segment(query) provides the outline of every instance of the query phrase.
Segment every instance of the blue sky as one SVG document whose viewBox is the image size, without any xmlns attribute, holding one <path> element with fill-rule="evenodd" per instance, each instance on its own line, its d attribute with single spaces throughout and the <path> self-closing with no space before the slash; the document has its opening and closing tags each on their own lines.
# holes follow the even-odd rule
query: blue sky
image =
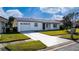
<svg viewBox="0 0 79 59">
<path fill-rule="evenodd" d="M 0 9 L 2 13 L 0 14 L 4 13 L 2 14 L 7 14 L 4 16 L 8 16 L 6 15 L 10 16 L 23 17 L 28 17 L 37 18 L 50 19 L 62 19 L 63 16 L 71 12 L 75 12 L 79 11 L 79 8 L 77 7 L 4 7 Z"/>
<path fill-rule="evenodd" d="M 11 10 L 18 9 L 23 15 L 23 17 L 31 17 L 44 18 L 48 18 L 52 17 L 52 15 L 48 13 L 40 11 L 40 8 L 38 7 L 4 7 L 3 9 L 6 13 L 7 10 Z"/>
</svg>

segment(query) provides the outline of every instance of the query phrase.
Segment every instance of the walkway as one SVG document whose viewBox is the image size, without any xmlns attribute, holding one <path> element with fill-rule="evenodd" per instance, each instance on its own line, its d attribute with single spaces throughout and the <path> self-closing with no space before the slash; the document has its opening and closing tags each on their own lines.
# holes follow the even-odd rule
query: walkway
<svg viewBox="0 0 79 59">
<path fill-rule="evenodd" d="M 33 32 L 30 33 L 23 33 L 23 34 L 28 36 L 29 37 L 34 40 L 39 40 L 47 46 L 49 47 L 55 45 L 66 42 L 71 41 L 66 39 L 55 37 L 57 36 L 50 36 L 43 34 L 35 32 L 31 33 Z"/>
</svg>

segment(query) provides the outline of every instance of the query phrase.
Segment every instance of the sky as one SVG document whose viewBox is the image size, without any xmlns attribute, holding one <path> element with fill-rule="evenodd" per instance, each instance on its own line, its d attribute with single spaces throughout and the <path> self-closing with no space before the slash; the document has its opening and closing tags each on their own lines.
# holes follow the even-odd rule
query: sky
<svg viewBox="0 0 79 59">
<path fill-rule="evenodd" d="M 36 18 L 45 19 L 49 20 L 49 19 L 53 20 L 57 19 L 55 20 L 62 20 L 62 17 L 67 14 L 71 12 L 78 12 L 79 11 L 79 7 L 0 7 L 0 16 L 2 16 L 6 18 L 10 17 L 8 16 L 21 17 L 27 17 Z"/>
</svg>

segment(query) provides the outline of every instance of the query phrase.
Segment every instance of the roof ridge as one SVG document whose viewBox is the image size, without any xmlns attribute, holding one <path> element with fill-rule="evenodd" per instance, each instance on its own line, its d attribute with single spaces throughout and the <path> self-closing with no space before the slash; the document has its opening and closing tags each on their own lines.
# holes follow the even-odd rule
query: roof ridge
<svg viewBox="0 0 79 59">
<path fill-rule="evenodd" d="M 34 22 L 44 22 L 55 23 L 60 23 L 60 22 L 53 20 L 48 20 L 40 19 L 28 18 L 24 18 L 20 17 L 22 18 L 14 18 L 19 22 L 27 22 L 25 21 Z"/>
</svg>

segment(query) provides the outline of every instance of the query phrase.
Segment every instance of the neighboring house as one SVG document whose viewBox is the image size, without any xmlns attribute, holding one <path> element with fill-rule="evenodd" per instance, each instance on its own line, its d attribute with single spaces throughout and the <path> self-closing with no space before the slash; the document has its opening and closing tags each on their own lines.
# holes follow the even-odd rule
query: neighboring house
<svg viewBox="0 0 79 59">
<path fill-rule="evenodd" d="M 15 18 L 13 26 L 16 27 L 17 27 L 17 31 L 19 32 L 24 31 L 33 31 L 46 30 L 55 30 L 60 29 L 60 22 L 52 20 L 44 20 L 40 19 L 26 18 Z"/>
<path fill-rule="evenodd" d="M 6 26 L 5 26 L 7 22 L 7 19 L 3 17 L 0 16 L 0 33 L 2 33 L 6 32 Z"/>
</svg>

